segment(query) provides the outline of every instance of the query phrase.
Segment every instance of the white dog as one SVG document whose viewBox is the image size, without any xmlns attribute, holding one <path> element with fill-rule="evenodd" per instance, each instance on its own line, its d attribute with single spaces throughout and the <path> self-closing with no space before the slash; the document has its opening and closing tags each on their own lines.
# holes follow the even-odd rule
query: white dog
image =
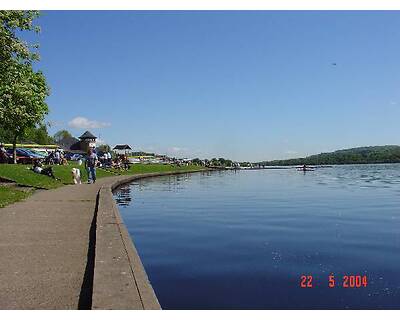
<svg viewBox="0 0 400 320">
<path fill-rule="evenodd" d="M 81 178 L 80 169 L 76 168 L 72 168 L 72 175 L 74 184 L 81 184 Z"/>
</svg>

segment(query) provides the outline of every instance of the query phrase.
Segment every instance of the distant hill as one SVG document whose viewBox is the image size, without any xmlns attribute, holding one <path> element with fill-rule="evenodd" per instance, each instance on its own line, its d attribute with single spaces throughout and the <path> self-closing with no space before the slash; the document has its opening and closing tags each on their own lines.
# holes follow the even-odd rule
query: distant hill
<svg viewBox="0 0 400 320">
<path fill-rule="evenodd" d="M 387 145 L 385 146 L 377 146 L 361 147 L 339 150 L 332 152 L 313 155 L 307 157 L 284 160 L 278 160 L 258 162 L 262 165 L 277 165 L 281 166 L 288 165 L 299 165 L 303 164 L 312 165 L 322 165 L 345 164 L 355 164 L 378 163 L 395 163 L 400 162 L 400 146 L 396 145 Z"/>
</svg>

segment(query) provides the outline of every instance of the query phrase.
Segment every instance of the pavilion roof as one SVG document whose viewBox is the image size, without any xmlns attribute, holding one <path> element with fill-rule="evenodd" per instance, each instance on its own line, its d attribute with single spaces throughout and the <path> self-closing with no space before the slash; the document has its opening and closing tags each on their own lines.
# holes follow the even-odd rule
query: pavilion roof
<svg viewBox="0 0 400 320">
<path fill-rule="evenodd" d="M 129 145 L 125 144 L 120 144 L 122 145 L 117 145 L 112 149 L 115 150 L 132 150 L 132 149 Z"/>
<path fill-rule="evenodd" d="M 95 139 L 98 138 L 91 133 L 92 132 L 87 131 L 85 132 L 78 138 L 83 139 Z"/>
</svg>

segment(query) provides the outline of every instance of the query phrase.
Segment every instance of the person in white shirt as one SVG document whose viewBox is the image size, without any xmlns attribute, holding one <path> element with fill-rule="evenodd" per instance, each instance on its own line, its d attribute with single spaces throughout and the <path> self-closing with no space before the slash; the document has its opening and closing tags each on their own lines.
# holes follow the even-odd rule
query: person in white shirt
<svg viewBox="0 0 400 320">
<path fill-rule="evenodd" d="M 55 159 L 55 164 L 60 164 L 60 160 L 61 156 L 59 149 L 58 151 L 57 149 L 54 155 Z"/>
<path fill-rule="evenodd" d="M 107 154 L 107 160 L 106 164 L 110 166 L 111 166 L 112 157 L 110 152 L 105 153 Z"/>
</svg>

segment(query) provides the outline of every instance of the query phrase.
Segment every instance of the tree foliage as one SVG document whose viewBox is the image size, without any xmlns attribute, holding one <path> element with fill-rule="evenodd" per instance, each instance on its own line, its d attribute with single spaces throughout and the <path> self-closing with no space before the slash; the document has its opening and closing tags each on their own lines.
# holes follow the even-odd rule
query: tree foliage
<svg viewBox="0 0 400 320">
<path fill-rule="evenodd" d="M 30 45 L 17 35 L 17 31 L 30 31 L 39 32 L 39 28 L 33 24 L 33 20 L 40 14 L 36 11 L 0 11 L 0 122 L 3 128 L 12 138 L 12 142 L 14 146 L 14 162 L 15 160 L 15 145 L 17 141 L 25 135 L 27 130 L 32 129 L 42 124 L 45 116 L 48 112 L 48 107 L 45 100 L 49 94 L 49 90 L 44 75 L 39 71 L 35 71 L 32 66 L 33 61 L 40 59 L 36 51 L 37 44 Z"/>
<path fill-rule="evenodd" d="M 73 137 L 71 133 L 67 130 L 63 129 L 64 130 L 59 130 L 59 131 L 55 133 L 53 137 L 55 141 L 56 142 L 58 143 L 64 139 L 68 138 L 72 138 Z"/>
<path fill-rule="evenodd" d="M 228 159 L 220 158 L 212 158 L 210 162 L 211 167 L 212 166 L 223 167 L 231 167 L 233 165 L 233 161 Z"/>
<path fill-rule="evenodd" d="M 19 61 L 24 61 L 31 62 L 35 60 L 39 60 L 39 54 L 34 50 L 38 48 L 38 44 L 29 44 L 17 36 L 16 31 L 32 31 L 37 33 L 40 32 L 40 27 L 34 25 L 33 22 L 39 15 L 39 11 L 1 11 L 0 13 L 0 61 L 3 62 L 11 59 L 15 59 Z M 2 63 L 1 67 L 5 67 Z"/>
<path fill-rule="evenodd" d="M 100 145 L 96 148 L 100 151 L 104 153 L 107 152 L 111 152 L 111 147 L 107 144 L 103 144 L 101 145 Z"/>
<path fill-rule="evenodd" d="M 44 145 L 48 144 L 52 144 L 55 142 L 53 137 L 48 134 L 48 132 L 46 124 L 42 123 L 36 127 L 27 129 L 23 138 L 24 139 L 26 140 L 36 142 L 34 143 Z"/>
<path fill-rule="evenodd" d="M 48 107 L 45 100 L 49 93 L 43 73 L 33 71 L 31 65 L 18 63 L 13 60 L 9 65 L 7 71 L 0 84 L 0 119 L 3 128 L 11 134 L 13 144 L 20 138 L 24 136 L 26 130 L 42 123 L 46 114 L 48 113 Z"/>
</svg>

